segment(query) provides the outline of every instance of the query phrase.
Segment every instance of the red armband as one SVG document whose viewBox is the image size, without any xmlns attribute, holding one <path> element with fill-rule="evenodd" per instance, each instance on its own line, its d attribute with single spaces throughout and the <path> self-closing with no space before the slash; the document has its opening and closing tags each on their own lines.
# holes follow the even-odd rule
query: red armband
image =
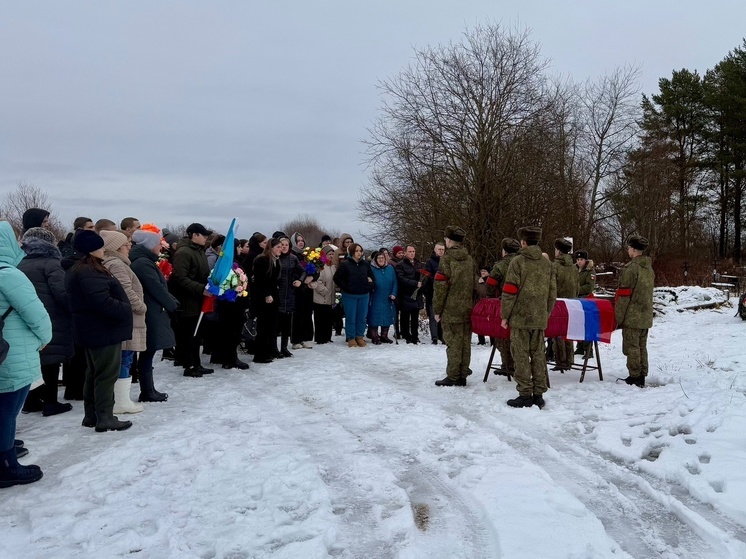
<svg viewBox="0 0 746 559">
<path fill-rule="evenodd" d="M 490 286 L 493 287 L 497 285 L 498 283 L 496 279 L 490 276 L 486 279 L 486 283 Z"/>
<path fill-rule="evenodd" d="M 443 281 L 447 283 L 449 283 L 449 278 L 444 274 L 438 271 L 435 276 L 434 281 Z"/>
<path fill-rule="evenodd" d="M 503 287 L 503 293 L 505 294 L 514 295 L 518 294 L 519 290 L 518 286 L 512 283 L 508 283 L 506 282 Z"/>
<path fill-rule="evenodd" d="M 616 296 L 619 297 L 630 297 L 632 293 L 632 289 L 630 288 L 618 288 L 616 292 Z"/>
</svg>

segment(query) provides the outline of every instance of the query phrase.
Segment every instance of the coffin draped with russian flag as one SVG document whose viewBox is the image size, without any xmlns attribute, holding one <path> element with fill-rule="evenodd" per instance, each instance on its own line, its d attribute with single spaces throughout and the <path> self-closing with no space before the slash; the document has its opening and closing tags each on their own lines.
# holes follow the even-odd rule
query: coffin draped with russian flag
<svg viewBox="0 0 746 559">
<path fill-rule="evenodd" d="M 610 300 L 590 297 L 582 299 L 558 299 L 550 315 L 544 337 L 551 338 L 562 338 L 575 341 L 595 341 L 610 343 L 612 333 L 616 327 L 614 316 L 614 308 Z M 499 338 L 510 338 L 510 330 L 501 328 L 500 307 L 501 299 L 493 298 L 486 298 L 478 301 L 472 312 L 472 331 L 477 334 Z"/>
</svg>

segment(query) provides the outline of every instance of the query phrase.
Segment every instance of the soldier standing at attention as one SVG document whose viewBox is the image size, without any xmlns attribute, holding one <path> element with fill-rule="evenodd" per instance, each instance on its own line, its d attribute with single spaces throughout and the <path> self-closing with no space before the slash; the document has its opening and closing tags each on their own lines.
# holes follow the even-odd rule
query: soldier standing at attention
<svg viewBox="0 0 746 559">
<path fill-rule="evenodd" d="M 573 246 L 567 239 L 557 238 L 554 243 L 555 251 L 553 266 L 556 277 L 557 293 L 557 298 L 578 298 L 578 272 L 569 253 Z M 551 369 L 562 371 L 571 369 L 573 361 L 573 342 L 560 338 L 554 338 L 554 354 L 556 366 Z"/>
<path fill-rule="evenodd" d="M 433 310 L 435 314 L 435 319 L 442 324 L 443 334 L 447 349 L 447 377 L 435 382 L 435 386 L 466 386 L 466 377 L 473 373 L 470 368 L 471 348 L 471 315 L 475 286 L 476 266 L 473 259 L 461 245 L 465 237 L 465 231 L 459 227 L 450 226 L 445 229 L 445 254 L 441 257 L 434 281 Z"/>
<path fill-rule="evenodd" d="M 515 376 L 519 396 L 506 402 L 512 407 L 529 407 L 535 404 L 541 409 L 545 404 L 543 396 L 547 389 L 547 374 L 544 347 L 544 331 L 547 326 L 549 315 L 555 304 L 557 288 L 553 265 L 542 255 L 541 249 L 537 246 L 541 238 L 542 230 L 537 227 L 524 227 L 518 230 L 518 235 L 522 248 L 509 265 L 503 289 L 501 308 L 502 327 L 511 329 L 510 338 L 512 355 L 515 363 Z"/>
<path fill-rule="evenodd" d="M 501 243 L 501 248 L 502 258 L 494 264 L 487 280 L 488 289 L 494 289 L 494 296 L 500 298 L 502 295 L 506 276 L 509 265 L 521 248 L 521 244 L 518 240 L 510 238 L 504 238 Z M 500 370 L 513 375 L 515 371 L 515 367 L 511 353 L 510 340 L 505 338 L 495 338 L 495 344 L 501 356 L 501 361 Z"/>
<path fill-rule="evenodd" d="M 615 311 L 615 318 L 618 326 L 622 328 L 623 345 L 622 350 L 627 359 L 628 378 L 624 379 L 628 385 L 644 387 L 648 369 L 647 336 L 653 322 L 653 291 L 655 278 L 650 257 L 643 256 L 643 252 L 648 246 L 648 241 L 643 237 L 634 234 L 627 240 L 628 254 L 631 259 L 622 273 L 616 294 Z"/>
</svg>

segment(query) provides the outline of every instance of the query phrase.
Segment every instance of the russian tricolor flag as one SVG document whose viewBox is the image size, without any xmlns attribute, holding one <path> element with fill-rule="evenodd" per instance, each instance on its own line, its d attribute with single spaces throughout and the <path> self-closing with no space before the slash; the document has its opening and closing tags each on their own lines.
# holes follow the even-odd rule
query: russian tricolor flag
<svg viewBox="0 0 746 559">
<path fill-rule="evenodd" d="M 611 339 L 611 334 L 615 328 L 613 308 L 610 302 L 594 298 L 576 299 L 570 299 L 558 298 L 556 304 L 565 306 L 567 313 L 567 330 L 564 339 L 578 341 L 598 341 L 610 343 Z"/>
</svg>

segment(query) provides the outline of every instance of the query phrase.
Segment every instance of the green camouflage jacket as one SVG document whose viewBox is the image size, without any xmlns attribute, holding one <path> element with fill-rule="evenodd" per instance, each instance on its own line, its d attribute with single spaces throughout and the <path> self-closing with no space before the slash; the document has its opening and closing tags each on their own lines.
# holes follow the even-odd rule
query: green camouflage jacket
<svg viewBox="0 0 746 559">
<path fill-rule="evenodd" d="M 460 245 L 447 249 L 441 258 L 434 280 L 434 289 L 433 310 L 435 314 L 441 315 L 441 322 L 456 323 L 470 322 L 473 305 L 476 279 L 476 266 L 471 256 Z"/>
<path fill-rule="evenodd" d="M 495 263 L 486 282 L 489 296 L 494 296 L 501 297 L 508 268 L 510 263 L 517 254 L 512 253 L 507 255 Z"/>
<path fill-rule="evenodd" d="M 615 318 L 619 327 L 623 327 L 639 329 L 648 329 L 652 327 L 653 319 L 653 290 L 655 277 L 650 257 L 644 256 L 638 256 L 631 260 L 626 266 L 620 278 L 615 300 Z"/>
<path fill-rule="evenodd" d="M 537 246 L 528 246 L 521 249 L 509 265 L 503 289 L 501 308 L 501 318 L 507 320 L 510 328 L 537 329 L 546 329 L 549 315 L 554 306 L 557 295 L 557 287 L 554 267 L 542 254 L 541 249 Z"/>
<path fill-rule="evenodd" d="M 556 258 L 552 264 L 556 276 L 557 290 L 557 297 L 564 298 L 578 298 L 578 270 L 572 261 L 572 257 L 568 254 L 562 254 Z"/>
<path fill-rule="evenodd" d="M 578 277 L 579 284 L 577 296 L 580 297 L 586 297 L 592 293 L 595 287 L 595 281 L 596 279 L 595 272 L 589 261 L 579 272 L 579 279 Z"/>
</svg>

